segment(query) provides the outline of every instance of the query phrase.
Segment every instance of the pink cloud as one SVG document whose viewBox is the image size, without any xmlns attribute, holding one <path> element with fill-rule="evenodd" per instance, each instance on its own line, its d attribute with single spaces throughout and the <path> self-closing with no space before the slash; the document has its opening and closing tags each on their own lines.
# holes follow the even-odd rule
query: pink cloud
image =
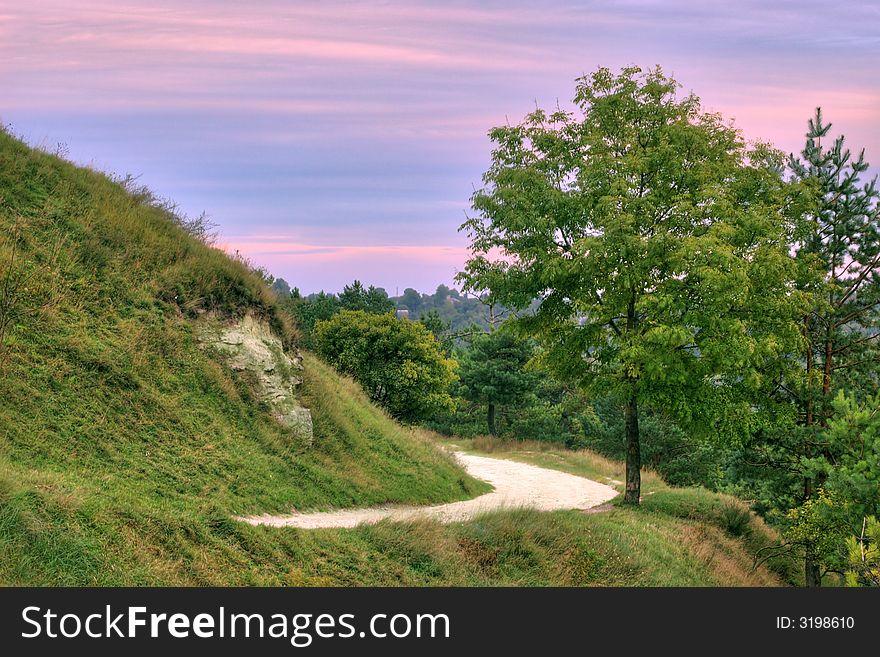
<svg viewBox="0 0 880 657">
<path fill-rule="evenodd" d="M 226 240 L 222 247 L 230 253 L 238 252 L 256 265 L 265 267 L 275 275 L 284 278 L 292 285 L 298 286 L 305 294 L 320 290 L 337 291 L 355 279 L 384 288 L 393 294 L 396 288 L 412 286 L 422 290 L 431 290 L 440 282 L 454 284 L 453 277 L 470 255 L 467 247 L 454 245 L 330 245 L 308 244 L 289 240 L 286 236 L 260 236 Z"/>
<path fill-rule="evenodd" d="M 833 124 L 833 134 L 846 134 L 848 145 L 853 148 L 866 148 L 869 161 L 873 157 L 875 165 L 880 163 L 880 135 L 871 127 L 880 122 L 880 90 L 865 88 L 835 88 L 832 84 L 816 90 L 791 87 L 756 87 L 737 97 L 726 96 L 723 100 L 723 113 L 726 118 L 733 118 L 748 139 L 770 141 L 785 151 L 799 151 L 803 146 L 808 119 L 812 118 L 816 107 L 821 105 L 825 119 Z"/>
<path fill-rule="evenodd" d="M 282 258 L 293 255 L 303 258 L 314 258 L 325 262 L 339 259 L 388 257 L 414 259 L 426 262 L 445 262 L 452 258 L 456 258 L 460 261 L 469 254 L 467 247 L 454 245 L 345 245 L 311 244 L 293 241 L 284 236 L 264 236 L 260 237 L 243 236 L 222 241 L 220 247 L 233 254 L 236 250 L 248 257 L 256 257 Z"/>
</svg>

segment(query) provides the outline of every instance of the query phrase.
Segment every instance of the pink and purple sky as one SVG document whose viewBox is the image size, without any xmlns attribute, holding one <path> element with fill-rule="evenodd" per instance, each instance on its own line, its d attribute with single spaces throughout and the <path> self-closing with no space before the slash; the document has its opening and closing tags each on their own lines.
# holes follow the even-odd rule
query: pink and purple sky
<svg viewBox="0 0 880 657">
<path fill-rule="evenodd" d="M 387 289 L 411 287 L 426 291 L 451 281 L 467 255 L 466 237 L 456 232 L 489 159 L 488 129 L 507 120 L 516 121 L 536 106 L 565 105 L 573 92 L 573 79 L 600 66 L 659 65 L 702 98 L 706 108 L 733 118 L 749 139 L 768 139 L 787 151 L 800 150 L 807 119 L 818 104 L 852 147 L 864 147 L 876 173 L 880 168 L 880 3 L 875 1 L 693 0 L 433 2 L 258 1 L 0 0 L 0 120 L 30 142 L 52 148 L 64 142 L 71 159 L 119 174 L 130 173 L 193 216 L 204 210 L 221 226 L 222 242 L 305 291 L 337 291 L 354 277 Z"/>
</svg>

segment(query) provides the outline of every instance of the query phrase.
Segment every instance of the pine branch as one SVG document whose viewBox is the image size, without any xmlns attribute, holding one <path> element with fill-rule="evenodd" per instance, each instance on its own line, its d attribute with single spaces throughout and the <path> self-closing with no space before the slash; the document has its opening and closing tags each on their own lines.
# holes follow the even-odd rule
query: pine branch
<svg viewBox="0 0 880 657">
<path fill-rule="evenodd" d="M 843 296 L 839 300 L 835 305 L 839 308 L 851 297 L 869 274 L 874 273 L 880 263 L 880 251 L 864 268 L 856 279 Z"/>
<path fill-rule="evenodd" d="M 837 355 L 846 351 L 852 347 L 856 345 L 864 343 L 875 339 L 880 337 L 880 333 L 878 333 L 873 335 L 867 336 L 850 342 L 836 349 L 832 350 L 832 355 Z"/>
</svg>

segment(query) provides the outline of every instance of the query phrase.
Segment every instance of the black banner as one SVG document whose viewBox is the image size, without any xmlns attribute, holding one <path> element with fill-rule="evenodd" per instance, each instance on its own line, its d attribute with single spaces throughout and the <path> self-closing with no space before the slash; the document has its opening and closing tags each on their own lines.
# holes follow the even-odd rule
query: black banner
<svg viewBox="0 0 880 657">
<path fill-rule="evenodd" d="M 296 654 L 337 655 L 366 650 L 368 654 L 470 655 L 475 653 L 520 655 L 555 648 L 576 649 L 579 655 L 608 650 L 625 654 L 662 647 L 680 654 L 712 654 L 721 649 L 766 655 L 770 650 L 807 650 L 800 654 L 816 654 L 822 649 L 857 650 L 876 645 L 880 590 L 856 589 L 296 589 L 7 589 L 0 589 L 0 644 L 8 655 L 64 654 L 114 655 L 161 651 L 163 657 L 205 649 L 222 654 L 253 650 L 260 655 Z"/>
</svg>

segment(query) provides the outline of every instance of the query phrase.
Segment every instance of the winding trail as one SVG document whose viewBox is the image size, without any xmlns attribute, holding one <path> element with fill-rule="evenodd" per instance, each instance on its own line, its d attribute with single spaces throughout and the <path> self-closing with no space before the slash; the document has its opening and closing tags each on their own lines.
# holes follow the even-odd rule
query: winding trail
<svg viewBox="0 0 880 657">
<path fill-rule="evenodd" d="M 618 492 L 609 486 L 575 475 L 514 461 L 455 452 L 455 456 L 470 475 L 486 481 L 494 486 L 494 490 L 471 500 L 431 506 L 387 506 L 322 512 L 251 516 L 237 519 L 253 524 L 279 527 L 318 528 L 351 528 L 363 523 L 371 524 L 386 519 L 399 521 L 420 518 L 433 518 L 445 523 L 463 521 L 485 512 L 502 508 L 531 508 L 544 511 L 567 509 L 585 509 L 603 504 L 617 496 Z"/>
</svg>

